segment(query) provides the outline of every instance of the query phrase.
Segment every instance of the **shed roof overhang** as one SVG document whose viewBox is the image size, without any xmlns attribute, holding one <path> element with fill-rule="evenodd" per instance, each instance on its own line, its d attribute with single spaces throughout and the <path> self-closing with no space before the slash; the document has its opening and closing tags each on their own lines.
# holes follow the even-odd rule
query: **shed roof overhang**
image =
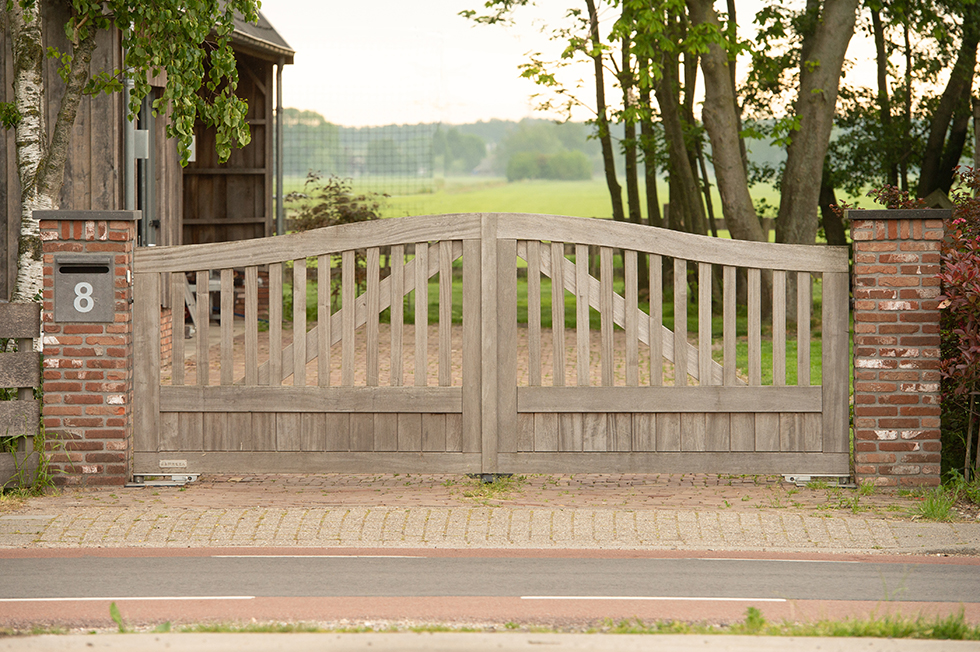
<svg viewBox="0 0 980 652">
<path fill-rule="evenodd" d="M 258 22 L 254 24 L 246 22 L 236 15 L 235 22 L 235 28 L 232 38 L 232 43 L 235 50 L 246 53 L 261 59 L 276 62 L 282 59 L 284 64 L 292 64 L 295 52 L 260 11 Z"/>
</svg>

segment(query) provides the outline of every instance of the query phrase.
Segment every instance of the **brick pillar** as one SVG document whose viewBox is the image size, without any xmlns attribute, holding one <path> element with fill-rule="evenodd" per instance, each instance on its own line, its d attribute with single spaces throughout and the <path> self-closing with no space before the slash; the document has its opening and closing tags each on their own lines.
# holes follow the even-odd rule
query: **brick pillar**
<svg viewBox="0 0 980 652">
<path fill-rule="evenodd" d="M 62 485 L 121 485 L 129 480 L 131 467 L 133 342 L 131 296 L 131 274 L 139 213 L 131 211 L 36 211 L 43 244 L 44 277 L 43 286 L 44 405 L 43 414 L 48 440 L 49 459 L 55 482 Z M 55 297 L 55 262 L 71 254 L 82 265 L 85 254 L 98 254 L 109 262 L 111 306 L 108 316 L 97 315 L 85 296 L 75 307 L 85 311 L 56 322 L 55 302 L 71 304 L 73 298 L 60 289 Z M 95 316 L 92 321 L 82 321 L 90 312 Z M 83 288 L 82 294 L 92 293 L 91 288 Z"/>
<path fill-rule="evenodd" d="M 943 220 L 950 218 L 950 210 L 849 210 L 853 243 L 854 351 L 854 423 L 855 473 L 858 483 L 871 483 L 881 486 L 934 486 L 940 484 L 940 334 L 938 301 L 941 242 L 944 236 Z"/>
</svg>

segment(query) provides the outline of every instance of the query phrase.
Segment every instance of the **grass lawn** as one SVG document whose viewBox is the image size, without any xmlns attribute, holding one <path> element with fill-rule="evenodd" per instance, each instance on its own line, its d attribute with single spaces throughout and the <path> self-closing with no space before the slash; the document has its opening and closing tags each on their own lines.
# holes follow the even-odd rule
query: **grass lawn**
<svg viewBox="0 0 980 652">
<path fill-rule="evenodd" d="M 812 384 L 820 384 L 822 375 L 820 329 L 821 301 L 821 282 L 816 280 L 813 287 L 814 304 L 812 310 L 810 352 L 810 376 Z M 736 328 L 737 340 L 736 365 L 740 372 L 747 375 L 748 357 L 747 332 L 747 314 L 744 305 L 737 308 Z M 787 332 L 786 371 L 786 383 L 793 386 L 797 380 L 797 345 L 795 325 L 790 325 Z M 764 322 L 762 337 L 762 368 L 763 384 L 772 384 L 772 324 Z M 460 276 L 462 261 L 458 259 L 454 265 L 452 316 L 453 323 L 462 323 L 462 282 Z M 551 299 L 551 279 L 541 277 L 541 328 L 549 330 L 552 326 Z M 528 320 L 527 278 L 519 274 L 517 286 L 517 318 L 519 324 L 526 327 Z M 687 309 L 688 341 L 697 342 L 699 316 L 695 291 L 690 291 Z M 436 276 L 428 284 L 428 323 L 437 324 L 439 317 L 439 284 Z M 720 363 L 723 359 L 723 352 L 720 346 L 723 334 L 723 317 L 713 311 L 712 322 L 713 358 Z M 317 321 L 317 283 L 312 281 L 307 284 L 307 321 L 312 323 Z M 570 329 L 576 326 L 574 295 L 565 291 L 565 327 Z M 672 295 L 665 295 L 662 308 L 664 326 L 672 330 L 674 321 L 674 307 Z M 414 323 L 415 292 L 410 292 L 403 300 L 405 324 Z M 292 288 L 287 282 L 284 286 L 284 314 L 287 320 L 292 318 Z M 590 308 L 590 330 L 600 330 L 600 313 Z M 380 320 L 384 323 L 390 322 L 390 308 L 381 313 Z M 614 284 L 616 292 L 622 294 L 624 283 L 619 277 Z M 649 302 L 640 300 L 639 308 L 648 314 Z M 338 295 L 335 288 L 334 301 L 339 301 Z M 332 310 L 337 310 L 340 306 L 336 303 Z"/>
</svg>

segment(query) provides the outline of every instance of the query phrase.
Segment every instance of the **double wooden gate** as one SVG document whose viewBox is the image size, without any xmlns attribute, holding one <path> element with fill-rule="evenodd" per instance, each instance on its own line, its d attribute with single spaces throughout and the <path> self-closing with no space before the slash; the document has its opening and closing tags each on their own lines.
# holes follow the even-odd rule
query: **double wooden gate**
<svg viewBox="0 0 980 652">
<path fill-rule="evenodd" d="M 714 239 L 625 223 L 529 214 L 464 214 L 387 219 L 246 242 L 140 249 L 135 257 L 134 324 L 136 346 L 134 472 L 145 474 L 179 468 L 188 472 L 440 472 L 447 473 L 580 472 L 848 473 L 848 266 L 846 250 Z M 160 298 L 166 291 L 173 306 L 173 350 L 161 353 Z M 187 295 L 199 328 L 185 343 L 183 309 Z M 820 356 L 820 379 L 811 374 L 811 355 Z M 787 316 L 787 285 L 796 298 Z"/>
</svg>

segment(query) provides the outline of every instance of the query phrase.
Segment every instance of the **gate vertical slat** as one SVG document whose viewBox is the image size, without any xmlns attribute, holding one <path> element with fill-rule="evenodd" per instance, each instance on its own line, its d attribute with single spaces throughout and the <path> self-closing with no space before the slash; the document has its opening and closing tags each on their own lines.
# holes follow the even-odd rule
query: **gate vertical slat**
<svg viewBox="0 0 980 652">
<path fill-rule="evenodd" d="M 699 335 L 698 340 L 699 362 L 699 385 L 705 386 L 714 384 L 712 380 L 712 359 L 711 355 L 712 345 L 712 268 L 710 263 L 698 263 L 698 325 Z"/>
<path fill-rule="evenodd" d="M 356 284 L 355 277 L 355 251 L 349 250 L 342 253 L 342 275 L 341 279 L 342 307 L 341 360 L 341 385 L 345 387 L 354 386 L 354 338 L 356 310 L 355 305 Z M 352 421 L 352 442 L 354 438 L 354 430 Z"/>
<path fill-rule="evenodd" d="M 282 382 L 282 298 L 283 294 L 282 279 L 282 263 L 270 263 L 269 270 L 269 379 L 268 384 L 273 387 L 280 386 Z"/>
<path fill-rule="evenodd" d="M 484 417 L 482 398 L 482 325 L 481 321 L 482 297 L 482 285 L 481 240 L 469 239 L 463 241 L 463 293 L 462 298 L 463 326 L 463 382 L 462 395 L 464 408 L 462 416 L 462 453 L 476 453 L 481 451 L 482 424 Z"/>
<path fill-rule="evenodd" d="M 589 249 L 587 245 L 575 244 L 576 260 L 575 264 L 576 274 L 576 285 L 575 289 L 576 311 L 577 373 L 577 386 L 590 386 L 590 349 L 589 268 Z"/>
<path fill-rule="evenodd" d="M 650 386 L 659 386 L 663 385 L 663 369 L 664 365 L 663 350 L 663 270 L 662 256 L 652 254 L 649 258 L 649 331 L 650 366 Z"/>
<path fill-rule="evenodd" d="M 600 327 L 601 349 L 601 386 L 612 386 L 614 382 L 613 302 L 613 250 L 608 247 L 600 247 Z"/>
<path fill-rule="evenodd" d="M 196 384 L 200 386 L 209 385 L 209 362 L 208 358 L 209 342 L 210 308 L 209 279 L 209 270 L 196 271 L 196 311 L 197 319 L 196 348 Z"/>
<path fill-rule="evenodd" d="M 736 357 L 736 271 L 734 267 L 727 266 L 723 267 L 723 385 L 733 387 L 736 383 L 737 374 Z"/>
<path fill-rule="evenodd" d="M 331 264 L 332 260 L 331 256 L 327 254 L 320 254 L 317 260 L 317 330 L 318 334 L 317 347 L 317 363 L 318 385 L 323 387 L 330 386 L 331 364 L 330 356 L 332 337 L 331 327 L 332 317 L 331 298 L 332 276 Z"/>
<path fill-rule="evenodd" d="M 786 272 L 782 270 L 773 270 L 772 346 L 773 386 L 784 386 L 786 382 Z"/>
<path fill-rule="evenodd" d="M 221 269 L 220 275 L 220 385 L 231 385 L 234 381 L 233 350 L 234 292 L 234 273 L 232 269 Z"/>
<path fill-rule="evenodd" d="M 182 272 L 173 272 L 171 278 L 172 334 L 172 385 L 184 385 L 185 381 L 185 303 L 186 275 Z"/>
<path fill-rule="evenodd" d="M 292 316 L 293 326 L 293 386 L 306 386 L 307 375 L 306 370 L 306 259 L 302 258 L 293 261 L 293 281 L 292 285 L 293 299 L 293 312 Z"/>
<path fill-rule="evenodd" d="M 250 386 L 258 385 L 258 267 L 250 266 L 245 269 L 245 298 L 244 302 L 245 316 L 245 385 Z"/>
<path fill-rule="evenodd" d="M 367 311 L 366 318 L 366 339 L 367 353 L 366 386 L 378 386 L 379 382 L 379 317 L 381 300 L 380 293 L 380 249 L 376 247 L 367 248 L 366 263 L 367 269 L 366 304 Z"/>
<path fill-rule="evenodd" d="M 540 386 L 542 382 L 541 377 L 541 253 L 542 243 L 533 240 L 526 242 L 527 258 L 528 347 L 529 369 L 529 385 L 534 386 Z"/>
<path fill-rule="evenodd" d="M 849 356 L 849 276 L 847 272 L 824 272 L 823 277 L 823 295 L 822 299 L 823 319 L 822 329 L 823 337 L 822 345 L 823 443 L 823 452 L 847 452 L 849 445 L 848 436 Z"/>
<path fill-rule="evenodd" d="M 552 314 L 553 382 L 553 386 L 564 386 L 566 382 L 565 333 L 564 244 L 559 242 L 551 242 L 551 292 Z"/>
<path fill-rule="evenodd" d="M 498 339 L 498 258 L 497 237 L 498 217 L 493 215 L 482 215 L 481 220 L 480 265 L 481 271 L 481 312 L 480 316 L 481 330 L 481 472 L 486 473 L 495 473 L 498 467 L 498 409 L 498 366 L 497 361 Z"/>
<path fill-rule="evenodd" d="M 440 386 L 452 386 L 452 344 L 451 340 L 452 314 L 452 269 L 453 265 L 452 254 L 452 241 L 443 239 L 439 244 L 439 360 L 438 381 Z"/>
<path fill-rule="evenodd" d="M 427 385 L 428 349 L 428 242 L 415 243 L 415 307 L 414 314 L 415 350 L 414 386 L 419 387 Z"/>
<path fill-rule="evenodd" d="M 687 261 L 675 257 L 674 262 L 674 344 L 673 348 L 674 364 L 674 387 L 686 386 L 688 382 L 687 319 Z"/>
<path fill-rule="evenodd" d="M 748 283 L 747 294 L 747 331 L 747 347 L 749 386 L 761 386 L 761 274 L 759 269 L 749 268 L 747 274 Z"/>
<path fill-rule="evenodd" d="M 498 403 L 497 448 L 498 452 L 516 452 L 518 443 L 517 410 L 517 273 L 517 241 L 512 239 L 502 239 L 497 241 L 497 289 L 498 295 L 497 312 L 497 357 Z"/>
<path fill-rule="evenodd" d="M 798 272 L 797 295 L 797 386 L 810 386 L 810 328 L 812 293 L 812 284 L 810 272 Z"/>
<path fill-rule="evenodd" d="M 405 251 L 403 245 L 392 246 L 391 254 L 389 258 L 391 270 L 390 275 L 390 309 L 391 340 L 390 381 L 390 386 L 404 386 L 403 336 L 404 314 L 405 260 Z"/>
<path fill-rule="evenodd" d="M 638 301 L 638 277 L 637 252 L 633 250 L 626 250 L 624 256 L 625 333 L 626 341 L 626 385 L 634 387 L 639 385 L 639 324 Z M 628 450 L 621 447 L 620 450 Z"/>
<path fill-rule="evenodd" d="M 133 292 L 134 301 L 133 322 L 133 344 L 135 351 L 144 352 L 142 363 L 135 365 L 133 373 L 134 386 L 141 389 L 135 395 L 133 422 L 134 451 L 156 451 L 160 449 L 159 419 L 160 399 L 160 314 L 159 310 L 160 282 L 159 272 L 135 274 Z M 180 303 L 172 305 L 183 306 L 183 295 Z M 173 339 L 182 339 L 182 332 Z"/>
</svg>

